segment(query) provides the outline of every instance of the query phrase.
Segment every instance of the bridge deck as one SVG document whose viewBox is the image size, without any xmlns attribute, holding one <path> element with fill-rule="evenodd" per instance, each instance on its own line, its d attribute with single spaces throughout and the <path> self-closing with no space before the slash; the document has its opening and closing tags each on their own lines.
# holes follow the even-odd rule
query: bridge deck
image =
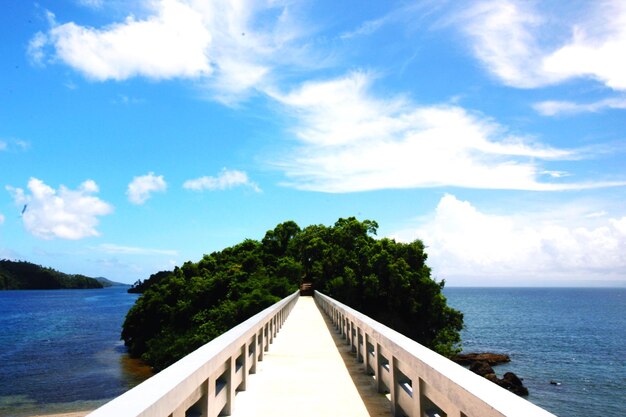
<svg viewBox="0 0 626 417">
<path fill-rule="evenodd" d="M 371 389 L 371 378 L 362 372 L 359 365 L 349 352 L 349 348 L 318 309 L 312 297 L 300 297 L 297 303 L 259 366 L 257 373 L 250 376 L 247 390 L 237 394 L 232 415 L 236 417 L 265 416 L 302 416 L 390 416 L 390 406 L 387 398 Z"/>
</svg>

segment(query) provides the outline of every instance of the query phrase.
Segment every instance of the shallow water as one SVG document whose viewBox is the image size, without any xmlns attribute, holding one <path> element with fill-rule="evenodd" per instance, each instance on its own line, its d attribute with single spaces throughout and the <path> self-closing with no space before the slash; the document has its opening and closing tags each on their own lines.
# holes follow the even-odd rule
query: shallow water
<svg viewBox="0 0 626 417">
<path fill-rule="evenodd" d="M 128 294 L 125 287 L 113 287 L 103 289 L 79 290 L 1 291 L 0 296 L 0 416 L 20 416 L 44 413 L 92 409 L 117 396 L 149 376 L 149 370 L 126 355 L 124 345 L 119 339 L 121 326 L 127 311 L 133 305 L 137 295 Z"/>
<path fill-rule="evenodd" d="M 512 362 L 493 368 L 500 377 L 510 370 L 522 378 L 530 393 L 528 400 L 561 417 L 626 416 L 626 289 L 534 288 L 446 288 L 444 292 L 450 305 L 464 312 L 466 329 L 462 332 L 464 352 L 488 351 L 509 354 Z M 561 382 L 559 386 L 551 385 L 550 380 Z"/>
</svg>

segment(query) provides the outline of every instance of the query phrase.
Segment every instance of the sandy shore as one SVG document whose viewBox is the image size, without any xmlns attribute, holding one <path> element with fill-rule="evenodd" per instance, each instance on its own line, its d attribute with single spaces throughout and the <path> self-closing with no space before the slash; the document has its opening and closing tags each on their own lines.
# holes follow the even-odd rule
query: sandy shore
<svg viewBox="0 0 626 417">
<path fill-rule="evenodd" d="M 41 415 L 31 416 L 34 417 L 84 417 L 91 412 L 91 410 L 89 411 L 84 411 L 74 412 L 55 414 L 51 414 Z"/>
</svg>

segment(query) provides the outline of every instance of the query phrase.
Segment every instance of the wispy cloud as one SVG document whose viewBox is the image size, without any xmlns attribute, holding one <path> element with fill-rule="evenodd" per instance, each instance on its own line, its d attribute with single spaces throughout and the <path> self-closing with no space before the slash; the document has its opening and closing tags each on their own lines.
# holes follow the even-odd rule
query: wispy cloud
<svg viewBox="0 0 626 417">
<path fill-rule="evenodd" d="M 178 256 L 178 251 L 174 250 L 170 250 L 147 248 L 127 246 L 118 245 L 114 244 L 102 244 L 96 247 L 97 250 L 108 254 L 140 255 L 146 255 L 148 256 L 157 255 Z"/>
<path fill-rule="evenodd" d="M 101 9 L 104 3 L 104 0 L 78 0 L 78 4 L 79 4 L 83 6 L 95 9 Z"/>
<path fill-rule="evenodd" d="M 96 229 L 98 222 L 98 217 L 112 213 L 114 207 L 93 195 L 99 192 L 97 184 L 91 180 L 84 181 L 75 191 L 61 185 L 57 191 L 37 178 L 31 178 L 28 183 L 29 194 L 22 189 L 9 186 L 5 187 L 12 195 L 17 206 L 27 208 L 23 211 L 22 218 L 25 228 L 34 236 L 45 239 L 61 238 L 74 240 L 99 235 Z"/>
<path fill-rule="evenodd" d="M 626 109 L 626 98 L 611 98 L 590 103 L 578 103 L 570 101 L 546 101 L 535 103 L 533 107 L 538 113 L 545 116 L 568 115 L 572 115 L 582 113 L 595 113 L 610 109 Z"/>
<path fill-rule="evenodd" d="M 3 224 L 5 220 L 5 216 L 4 215 L 0 213 L 0 225 L 2 225 Z"/>
<path fill-rule="evenodd" d="M 541 8 L 545 3 L 525 2 L 512 0 L 479 1 L 459 14 L 456 21 L 469 39 L 475 56 L 482 61 L 487 69 L 507 85 L 524 88 L 533 88 L 558 83 L 572 78 L 583 77 L 595 79 L 616 90 L 626 90 L 626 62 L 621 58 L 626 47 L 626 5 L 622 2 L 603 1 L 586 3 L 586 10 L 575 14 L 565 10 Z"/>
<path fill-rule="evenodd" d="M 404 98 L 377 98 L 370 93 L 371 75 L 361 72 L 354 72 L 342 78 L 321 82 L 310 82 L 287 94 L 274 93 L 273 97 L 285 106 L 285 110 L 293 117 L 292 131 L 299 144 L 274 164 L 290 178 L 288 185 L 301 189 L 331 192 L 349 192 L 391 188 L 406 188 L 444 186 L 528 190 L 558 190 L 591 188 L 625 184 L 593 182 L 571 183 L 543 182 L 539 180 L 546 171 L 537 161 L 575 160 L 581 157 L 576 150 L 554 148 L 510 133 L 491 119 L 468 111 L 460 107 L 447 105 L 419 106 Z"/>
<path fill-rule="evenodd" d="M 141 2 L 149 11 L 146 17 L 139 19 L 130 14 L 124 21 L 99 28 L 88 27 L 72 22 L 60 24 L 55 21 L 54 15 L 50 13 L 51 29 L 45 33 L 37 33 L 29 42 L 28 55 L 34 63 L 45 64 L 48 57 L 64 63 L 80 72 L 87 78 L 100 81 L 109 80 L 123 80 L 133 77 L 145 77 L 153 79 L 187 78 L 196 80 L 211 92 L 213 97 L 229 104 L 250 89 L 262 89 L 269 79 L 279 75 L 271 70 L 274 66 L 287 65 L 300 66 L 305 60 L 299 60 L 302 56 L 292 42 L 301 36 L 300 26 L 294 22 L 289 10 L 289 2 L 266 0 L 221 0 L 209 2 L 201 0 L 145 0 Z"/>
<path fill-rule="evenodd" d="M 132 181 L 129 184 L 126 193 L 130 202 L 136 205 L 144 204 L 151 196 L 155 192 L 165 192 L 167 185 L 162 175 L 158 176 L 151 172 L 145 175 L 134 177 Z"/>
<path fill-rule="evenodd" d="M 0 139 L 0 152 L 5 151 L 24 151 L 30 149 L 30 143 L 22 140 L 16 139 Z"/>
<path fill-rule="evenodd" d="M 252 188 L 256 193 L 261 191 L 257 184 L 256 184 L 249 179 L 247 174 L 244 171 L 223 169 L 219 175 L 215 177 L 211 176 L 205 176 L 185 181 L 183 187 L 190 190 L 197 191 L 209 190 L 210 191 L 231 189 L 236 187 L 243 186 Z"/>
<path fill-rule="evenodd" d="M 614 218 L 592 212 L 586 213 L 578 207 L 575 211 L 565 207 L 543 212 L 520 213 L 516 215 L 503 215 L 483 212 L 471 203 L 448 194 L 441 199 L 432 217 L 415 230 L 400 232 L 395 236 L 403 240 L 422 239 L 428 248 L 429 261 L 434 267 L 439 278 L 454 277 L 484 277 L 502 282 L 522 277 L 550 276 L 572 280 L 596 278 L 609 279 L 624 279 L 614 272 L 626 270 L 626 215 Z"/>
</svg>

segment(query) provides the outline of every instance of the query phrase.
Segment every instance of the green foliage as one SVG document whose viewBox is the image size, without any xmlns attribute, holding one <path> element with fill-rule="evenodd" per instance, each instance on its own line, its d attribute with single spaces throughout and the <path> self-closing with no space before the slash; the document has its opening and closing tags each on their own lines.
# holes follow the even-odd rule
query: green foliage
<svg viewBox="0 0 626 417">
<path fill-rule="evenodd" d="M 122 336 L 131 354 L 140 357 L 158 370 L 165 367 L 244 320 L 296 290 L 302 282 L 312 282 L 315 288 L 445 355 L 457 353 L 463 321 L 462 313 L 448 307 L 441 291 L 444 285 L 431 279 L 423 243 L 419 240 L 407 244 L 388 239 L 374 239 L 378 226 L 374 221 L 359 221 L 354 218 L 338 219 L 333 227 L 314 225 L 301 230 L 293 220 L 280 224 L 268 232 L 261 241 L 247 240 L 235 246 L 205 256 L 197 263 L 188 262 L 171 272 L 161 272 L 148 279 L 151 283 L 129 312 L 123 326 Z"/>
<path fill-rule="evenodd" d="M 142 293 L 146 291 L 151 286 L 158 283 L 168 276 L 173 272 L 170 271 L 160 271 L 152 275 L 147 279 L 143 280 L 138 280 L 126 291 L 129 293 Z"/>
<path fill-rule="evenodd" d="M 96 279 L 78 274 L 69 275 L 55 270 L 23 261 L 0 260 L 0 290 L 23 290 L 46 289 L 74 289 L 103 288 L 103 284 Z"/>
</svg>

